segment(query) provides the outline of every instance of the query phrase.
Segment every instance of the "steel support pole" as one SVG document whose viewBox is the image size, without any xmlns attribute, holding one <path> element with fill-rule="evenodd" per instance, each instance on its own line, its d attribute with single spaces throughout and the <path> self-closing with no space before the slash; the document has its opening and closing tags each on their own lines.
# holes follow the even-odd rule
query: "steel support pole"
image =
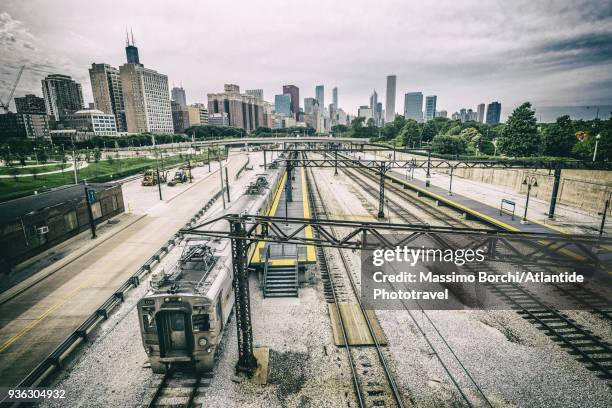
<svg viewBox="0 0 612 408">
<path fill-rule="evenodd" d="M 431 158 L 431 147 L 428 151 L 427 171 L 426 176 L 426 187 L 429 187 L 430 185 L 430 176 Z"/>
<path fill-rule="evenodd" d="M 608 210 L 612 196 L 612 192 L 610 193 L 609 193 L 608 197 L 605 202 L 604 209 L 602 214 L 602 218 L 599 231 L 599 237 L 601 238 L 603 234 L 605 226 L 606 219 Z"/>
<path fill-rule="evenodd" d="M 235 295 L 235 309 L 237 324 L 238 354 L 238 361 L 235 368 L 237 372 L 244 373 L 250 378 L 257 367 L 257 361 L 253 353 L 253 335 L 251 318 L 247 260 L 247 241 L 241 237 L 246 237 L 246 229 L 242 220 L 230 221 L 230 230 L 234 236 L 239 237 L 231 239 L 233 275 L 233 287 Z"/>
<path fill-rule="evenodd" d="M 96 225 L 93 214 L 92 205 L 90 201 L 89 202 L 88 190 L 87 186 L 84 187 L 85 195 L 85 199 L 87 204 L 88 214 L 90 222 L 90 226 L 92 235 L 92 239 L 96 238 Z M 23 225 L 23 220 L 22 223 Z"/>
<path fill-rule="evenodd" d="M 527 187 L 527 193 L 525 206 L 523 220 L 520 222 L 524 224 L 527 223 L 527 215 L 528 207 L 530 196 L 531 187 L 531 182 L 530 182 Z"/>
<path fill-rule="evenodd" d="M 209 174 L 211 171 L 211 150 L 209 146 L 208 148 L 208 162 Z"/>
<path fill-rule="evenodd" d="M 264 166 L 264 170 L 268 169 L 267 168 L 266 150 L 264 149 L 263 148 L 263 152 Z"/>
<path fill-rule="evenodd" d="M 335 153 L 334 168 L 334 175 L 338 175 L 338 151 L 336 148 L 334 152 Z"/>
<path fill-rule="evenodd" d="M 225 210 L 226 206 L 224 191 L 223 174 L 222 162 L 223 161 L 219 160 L 219 164 L 220 170 L 219 170 L 221 186 L 221 195 L 223 203 L 223 207 Z"/>
<path fill-rule="evenodd" d="M 156 170 L 157 174 L 157 181 L 159 196 L 160 201 L 164 199 L 162 197 L 161 186 L 161 180 L 160 176 L 159 169 L 157 166 Z"/>
<path fill-rule="evenodd" d="M 285 198 L 286 202 L 292 202 L 292 182 L 293 178 L 292 174 L 294 168 L 292 163 L 288 161 L 286 170 L 287 172 L 286 182 L 285 189 Z"/>
<path fill-rule="evenodd" d="M 380 177 L 379 182 L 379 208 L 377 217 L 379 218 L 383 218 L 385 217 L 384 210 L 384 203 L 385 193 L 384 188 L 385 166 L 384 162 L 381 162 L 380 165 L 379 173 Z"/>
<path fill-rule="evenodd" d="M 231 202 L 230 195 L 229 180 L 228 175 L 228 171 L 227 167 L 224 168 L 225 172 L 226 189 L 227 195 L 227 200 L 229 204 Z"/>
<path fill-rule="evenodd" d="M 450 179 L 448 195 L 452 195 L 452 187 L 453 175 L 454 167 L 451 167 L 450 170 Z"/>
<path fill-rule="evenodd" d="M 559 187 L 560 186 L 561 170 L 561 165 L 557 164 L 554 171 L 554 179 L 550 204 L 548 215 L 548 219 L 554 219 Z"/>
</svg>

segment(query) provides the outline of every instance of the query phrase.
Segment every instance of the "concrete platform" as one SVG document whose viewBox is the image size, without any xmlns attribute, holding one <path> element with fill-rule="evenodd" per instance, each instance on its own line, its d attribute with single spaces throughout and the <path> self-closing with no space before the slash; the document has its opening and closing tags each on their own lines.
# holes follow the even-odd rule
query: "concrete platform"
<svg viewBox="0 0 612 408">
<path fill-rule="evenodd" d="M 220 189 L 218 170 L 198 179 L 171 202 L 163 201 L 156 205 L 144 217 L 72 261 L 64 267 L 24 291 L 0 306 L 0 386 L 14 386 L 33 369 L 69 334 L 73 331 L 93 312 L 133 273 L 200 209 L 207 199 Z M 233 156 L 226 164 L 232 177 L 246 161 L 246 156 Z"/>
</svg>

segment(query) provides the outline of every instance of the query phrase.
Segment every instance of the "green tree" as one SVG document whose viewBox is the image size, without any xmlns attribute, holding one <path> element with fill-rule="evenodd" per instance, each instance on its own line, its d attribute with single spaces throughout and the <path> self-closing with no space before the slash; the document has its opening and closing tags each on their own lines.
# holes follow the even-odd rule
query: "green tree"
<svg viewBox="0 0 612 408">
<path fill-rule="evenodd" d="M 402 141 L 402 145 L 409 148 L 414 146 L 420 139 L 420 131 L 418 123 L 412 119 L 405 120 L 405 124 L 400 133 L 400 137 Z"/>
<path fill-rule="evenodd" d="M 434 137 L 438 134 L 438 128 L 435 121 L 432 120 L 427 122 L 423 125 L 421 139 L 424 142 L 428 142 L 432 141 Z"/>
<path fill-rule="evenodd" d="M 513 111 L 505 125 L 501 134 L 498 139 L 498 147 L 501 152 L 509 156 L 521 157 L 538 155 L 540 151 L 540 139 L 537 128 L 537 123 L 534 110 L 532 110 L 530 102 L 525 102 Z"/>
<path fill-rule="evenodd" d="M 96 147 L 93 152 L 94 163 L 95 161 L 96 165 L 100 160 L 102 156 L 102 154 L 100 148 Z"/>
<path fill-rule="evenodd" d="M 566 157 L 570 156 L 574 146 L 578 141 L 575 132 L 574 126 L 568 115 L 563 116 L 558 118 L 556 123 L 545 127 L 542 132 L 542 155 Z"/>
<path fill-rule="evenodd" d="M 440 154 L 458 155 L 466 152 L 467 148 L 467 142 L 463 137 L 455 135 L 438 135 L 433 138 L 432 145 L 432 152 Z"/>
<path fill-rule="evenodd" d="M 331 127 L 331 131 L 335 134 L 342 134 L 347 132 L 351 129 L 346 125 L 342 124 L 338 124 Z"/>
<path fill-rule="evenodd" d="M 396 115 L 393 121 L 386 123 L 381 130 L 381 135 L 383 139 L 388 140 L 395 139 L 400 133 L 406 122 L 404 116 Z"/>
<path fill-rule="evenodd" d="M 457 124 L 449 128 L 448 129 L 446 132 L 447 135 L 458 135 L 461 133 L 462 129 L 462 128 L 461 124 Z"/>
</svg>

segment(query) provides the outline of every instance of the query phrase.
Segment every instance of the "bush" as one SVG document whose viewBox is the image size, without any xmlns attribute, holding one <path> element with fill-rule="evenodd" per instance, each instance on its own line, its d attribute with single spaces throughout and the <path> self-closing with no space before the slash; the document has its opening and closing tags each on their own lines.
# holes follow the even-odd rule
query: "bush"
<svg viewBox="0 0 612 408">
<path fill-rule="evenodd" d="M 438 135 L 433 138 L 432 145 L 432 152 L 440 154 L 456 154 L 456 155 L 465 153 L 467 149 L 467 143 L 465 139 L 460 136 L 448 135 Z"/>
</svg>

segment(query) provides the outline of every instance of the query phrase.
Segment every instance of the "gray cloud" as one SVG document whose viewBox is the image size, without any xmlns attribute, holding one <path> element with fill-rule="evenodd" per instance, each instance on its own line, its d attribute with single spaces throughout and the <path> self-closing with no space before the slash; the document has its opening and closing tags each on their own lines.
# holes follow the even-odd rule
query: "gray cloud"
<svg viewBox="0 0 612 408">
<path fill-rule="evenodd" d="M 385 75 L 393 73 L 398 76 L 397 110 L 403 109 L 403 92 L 419 90 L 426 94 L 437 94 L 439 107 L 450 111 L 494 100 L 501 101 L 505 111 L 528 99 L 537 104 L 559 105 L 612 103 L 608 85 L 612 80 L 612 2 L 604 0 L 549 1 L 513 0 L 470 1 L 438 0 L 434 6 L 400 0 L 385 0 L 374 4 L 369 0 L 324 1 L 312 0 L 307 3 L 290 0 L 234 0 L 230 3 L 207 0 L 169 4 L 164 1 L 139 1 L 109 0 L 92 15 L 91 3 L 56 0 L 52 4 L 43 0 L 4 0 L 6 12 L 0 13 L 0 54 L 9 55 L 8 72 L 0 71 L 0 81 L 8 82 L 22 63 L 28 67 L 17 93 L 40 92 L 40 78 L 50 71 L 65 73 L 82 82 L 86 99 L 92 100 L 87 70 L 92 62 L 105 62 L 117 66 L 125 60 L 123 49 L 125 27 L 133 27 L 142 62 L 147 66 L 169 75 L 170 83 L 184 83 L 189 101 L 205 101 L 206 93 L 219 91 L 226 82 L 238 83 L 243 88 L 263 88 L 266 98 L 271 101 L 285 83 L 293 83 L 300 87 L 301 98 L 314 95 L 314 85 L 326 84 L 326 100 L 331 100 L 331 87 L 339 86 L 340 105 L 351 112 L 366 102 L 374 87 L 384 99 Z"/>
</svg>

